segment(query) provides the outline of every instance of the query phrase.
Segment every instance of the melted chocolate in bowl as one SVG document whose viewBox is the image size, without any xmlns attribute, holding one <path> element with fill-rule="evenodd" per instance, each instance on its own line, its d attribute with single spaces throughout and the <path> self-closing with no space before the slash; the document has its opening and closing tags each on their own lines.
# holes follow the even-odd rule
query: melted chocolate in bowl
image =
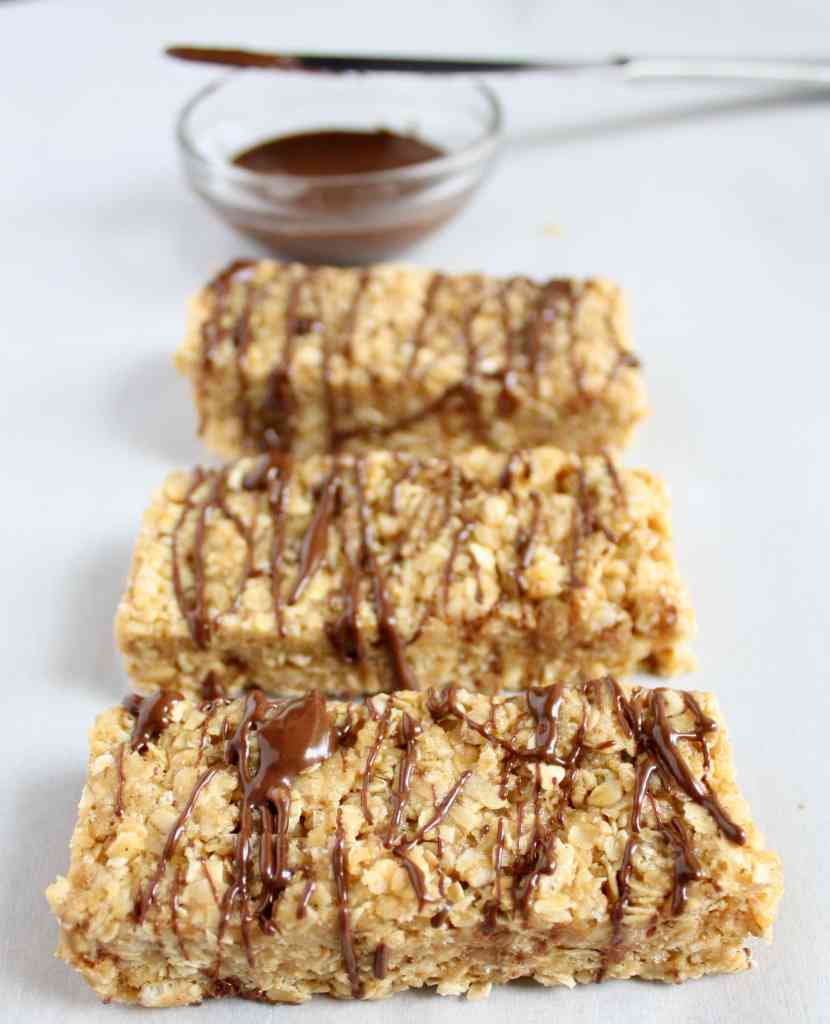
<svg viewBox="0 0 830 1024">
<path fill-rule="evenodd" d="M 224 211 L 235 227 L 277 252 L 310 261 L 353 262 L 378 260 L 407 247 L 438 228 L 468 200 L 473 188 L 415 211 L 394 211 L 395 202 L 414 199 L 434 182 L 423 178 L 327 183 L 327 178 L 392 171 L 424 163 L 447 155 L 446 151 L 420 138 L 383 129 L 372 131 L 348 130 L 325 130 L 278 136 L 241 151 L 232 158 L 232 164 L 255 174 L 293 176 L 303 180 L 306 185 L 291 198 L 289 216 L 280 221 L 271 217 L 254 218 L 247 216 L 243 221 Z M 303 223 L 305 218 L 331 218 L 331 225 Z"/>
<path fill-rule="evenodd" d="M 446 155 L 445 151 L 413 136 L 401 135 L 387 130 L 365 131 L 328 130 L 280 136 L 245 150 L 233 158 L 233 163 L 248 170 L 268 174 L 279 173 L 293 175 L 320 177 L 335 175 L 359 174 L 401 168 Z"/>
</svg>

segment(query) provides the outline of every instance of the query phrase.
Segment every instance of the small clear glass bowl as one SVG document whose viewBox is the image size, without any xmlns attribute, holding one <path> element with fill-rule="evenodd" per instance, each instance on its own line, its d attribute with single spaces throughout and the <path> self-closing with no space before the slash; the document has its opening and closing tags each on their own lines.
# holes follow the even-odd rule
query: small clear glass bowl
<svg viewBox="0 0 830 1024">
<path fill-rule="evenodd" d="M 198 92 L 184 107 L 177 121 L 177 139 L 186 177 L 193 190 L 238 231 L 259 241 L 276 254 L 310 262 L 367 263 L 396 254 L 438 229 L 465 205 L 493 163 L 501 141 L 502 111 L 497 97 L 485 83 L 458 76 L 441 77 L 407 74 L 324 74 L 247 70 L 229 74 Z M 309 176 L 254 172 L 232 164 L 241 151 L 278 136 L 331 129 L 372 131 L 382 129 L 416 137 L 443 150 L 447 155 L 402 168 L 360 174 Z"/>
</svg>

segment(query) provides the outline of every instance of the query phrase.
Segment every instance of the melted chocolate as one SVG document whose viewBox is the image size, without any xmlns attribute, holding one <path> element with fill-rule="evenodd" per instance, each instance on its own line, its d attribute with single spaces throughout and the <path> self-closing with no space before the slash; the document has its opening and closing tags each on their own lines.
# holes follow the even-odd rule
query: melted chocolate
<svg viewBox="0 0 830 1024">
<path fill-rule="evenodd" d="M 406 871 L 417 900 L 419 912 L 423 910 L 427 903 L 431 902 L 426 895 L 426 883 L 424 874 L 420 867 L 399 848 L 395 848 L 395 853 Z"/>
<path fill-rule="evenodd" d="M 343 960 L 350 983 L 352 996 L 359 999 L 363 993 L 363 987 L 360 980 L 354 946 L 354 938 L 350 916 L 345 840 L 341 817 L 338 811 L 337 826 L 332 854 L 332 865 L 338 914 L 338 926 Z"/>
<path fill-rule="evenodd" d="M 359 588 L 360 578 L 358 572 L 352 567 L 351 577 L 343 592 L 341 613 L 333 624 L 325 624 L 326 635 L 332 647 L 341 659 L 349 664 L 358 665 L 364 660 L 362 640 L 357 620 L 357 613 L 360 597 Z"/>
<path fill-rule="evenodd" d="M 362 549 L 363 559 L 368 565 L 373 587 L 375 609 L 380 638 L 386 649 L 393 675 L 394 689 L 418 689 L 413 673 L 406 660 L 403 640 L 398 632 L 394 612 L 386 593 L 385 580 L 376 558 L 370 519 L 370 511 L 366 497 L 362 462 L 358 460 L 355 464 L 355 480 L 358 493 L 358 508 L 362 539 Z"/>
<path fill-rule="evenodd" d="M 199 796 L 219 770 L 219 767 L 213 767 L 207 771 L 200 777 L 167 837 L 157 868 L 137 907 L 137 918 L 141 922 L 155 899 L 159 885 L 174 854 L 179 841 L 192 814 Z"/>
<path fill-rule="evenodd" d="M 126 744 L 122 743 L 119 748 L 116 765 L 116 789 L 113 808 L 113 813 L 115 817 L 122 817 L 124 809 L 123 800 L 124 778 L 124 759 L 126 751 Z"/>
<path fill-rule="evenodd" d="M 236 766 L 242 791 L 242 798 L 232 880 L 222 899 L 218 932 L 218 947 L 221 956 L 221 943 L 234 903 L 239 902 L 242 940 L 249 962 L 254 963 L 249 929 L 251 917 L 249 886 L 252 869 L 252 842 L 255 826 L 253 814 L 257 809 L 260 819 L 260 869 L 262 895 L 257 912 L 260 928 L 268 934 L 274 931 L 272 918 L 275 902 L 294 874 L 287 862 L 287 828 L 292 783 L 298 774 L 331 756 L 336 747 L 336 735 L 331 725 L 324 700 L 316 693 L 291 701 L 269 701 L 257 690 L 248 695 L 241 722 L 227 744 L 226 755 L 228 763 Z M 255 771 L 251 767 L 252 738 L 258 736 L 259 762 Z M 218 975 L 221 963 L 218 957 L 213 974 Z"/>
<path fill-rule="evenodd" d="M 143 697 L 137 694 L 133 694 L 124 699 L 123 705 L 128 712 L 137 717 L 132 733 L 130 743 L 131 750 L 135 752 L 143 752 L 149 743 L 157 738 L 171 723 L 170 715 L 174 705 L 183 698 L 179 692 L 162 690 L 152 695 Z"/>
<path fill-rule="evenodd" d="M 408 799 L 416 760 L 416 741 L 422 731 L 420 726 L 416 723 L 408 713 L 404 712 L 401 719 L 400 730 L 400 738 L 404 746 L 404 753 L 398 773 L 396 787 L 393 798 L 393 805 L 388 824 L 385 844 L 388 848 L 396 845 L 396 836 L 401 824 L 402 815 Z"/>
<path fill-rule="evenodd" d="M 362 174 L 410 166 L 445 155 L 445 151 L 410 135 L 403 135 L 386 130 L 368 131 L 330 130 L 295 134 L 275 137 L 241 152 L 232 159 L 235 165 L 257 173 L 323 177 L 335 175 Z"/>
<path fill-rule="evenodd" d="M 251 860 L 252 810 L 258 808 L 261 820 L 260 863 L 263 898 L 258 912 L 261 927 L 267 932 L 273 929 L 271 918 L 275 901 L 294 875 L 287 862 L 287 830 L 291 787 L 297 775 L 329 758 L 337 747 L 337 739 L 327 712 L 325 699 L 315 691 L 306 697 L 284 702 L 269 701 L 259 690 L 248 695 L 243 718 L 227 746 L 227 761 L 237 766 L 243 793 L 243 801 L 237 845 L 235 879 L 228 892 L 236 888 L 242 903 L 244 925 L 247 900 L 247 877 Z M 251 736 L 254 732 L 258 738 L 259 763 L 255 773 L 249 768 Z M 228 906 L 237 897 L 225 895 Z"/>
<path fill-rule="evenodd" d="M 526 696 L 528 709 L 536 722 L 535 748 L 543 758 L 554 758 L 559 731 L 559 714 L 563 700 L 564 685 L 557 684 L 551 687 L 528 689 Z"/>
<path fill-rule="evenodd" d="M 473 527 L 469 522 L 462 520 L 453 538 L 448 559 L 443 570 L 442 581 L 443 606 L 444 614 L 448 614 L 448 606 L 449 590 L 453 577 L 454 565 L 460 549 L 471 535 Z"/>
<path fill-rule="evenodd" d="M 194 473 L 179 516 L 174 528 L 171 543 L 173 588 L 178 605 L 196 647 L 203 650 L 208 646 L 212 632 L 213 622 L 208 613 L 205 589 L 206 583 L 204 550 L 208 513 L 213 509 L 228 520 L 244 543 L 246 552 L 239 584 L 227 610 L 234 610 L 252 573 L 254 549 L 252 532 L 227 504 L 227 468 L 211 475 L 198 468 Z M 188 517 L 193 512 L 197 518 L 192 551 L 188 560 L 192 567 L 194 582 L 192 598 L 188 597 L 181 574 L 180 534 Z M 195 495 L 204 484 L 208 487 L 207 495 L 194 504 Z"/>
<path fill-rule="evenodd" d="M 285 638 L 285 631 L 282 594 L 282 567 L 285 537 L 285 523 L 292 468 L 291 457 L 274 452 L 265 457 L 262 464 L 257 471 L 246 476 L 242 486 L 247 490 L 265 489 L 268 510 L 272 528 L 269 552 L 269 563 L 272 601 L 279 635 Z"/>
<path fill-rule="evenodd" d="M 713 794 L 705 777 L 710 759 L 706 737 L 716 724 L 702 712 L 693 695 L 684 693 L 684 703 L 696 722 L 693 729 L 677 733 L 669 726 L 663 690 L 645 692 L 636 690 L 631 701 L 627 700 L 617 682 L 610 676 L 583 685 L 584 698 L 593 693 L 595 701 L 609 691 L 622 733 L 636 744 L 637 769 L 628 836 L 617 878 L 618 896 L 611 909 L 612 940 L 603 955 L 598 978 L 602 977 L 619 954 L 623 936 L 623 917 L 630 898 L 630 878 L 633 868 L 633 856 L 640 839 L 641 820 L 650 779 L 658 773 L 667 788 L 673 786 L 708 812 L 723 835 L 733 843 L 745 843 L 745 832 L 730 819 Z M 435 721 L 454 716 L 506 753 L 501 792 L 505 797 L 507 772 L 517 763 L 535 762 L 534 825 L 529 850 L 516 857 L 511 869 L 514 880 L 514 907 L 527 917 L 540 876 L 555 871 L 555 840 L 558 832 L 542 827 L 540 817 L 540 763 L 551 763 L 565 768 L 555 826 L 561 831 L 575 776 L 584 753 L 587 710 L 586 700 L 567 757 L 556 752 L 562 687 L 532 690 L 527 693 L 528 708 L 536 723 L 535 743 L 530 749 L 518 748 L 514 742 L 495 734 L 493 715 L 482 725 L 457 707 L 455 687 L 448 687 L 440 696 L 432 692 L 427 706 Z M 688 885 L 702 876 L 690 836 L 681 818 L 676 815 L 668 822 L 661 821 L 652 798 L 658 828 L 673 850 L 673 880 L 669 903 L 672 915 L 680 914 L 685 907 Z M 504 818 L 500 818 L 496 848 L 494 898 L 485 904 L 483 926 L 486 932 L 495 929 L 501 901 Z M 697 780 L 679 748 L 680 739 L 700 745 L 704 762 L 704 778 Z M 523 802 L 518 805 L 517 843 L 522 835 Z"/>
<path fill-rule="evenodd" d="M 282 217 L 239 218 L 231 206 L 219 209 L 237 228 L 279 252 L 314 262 L 373 262 L 416 241 L 442 224 L 468 200 L 471 188 L 444 199 L 427 197 L 429 202 L 389 218 L 391 203 L 411 197 L 414 201 L 434 183 L 430 177 L 387 176 L 385 180 L 359 179 L 349 182 L 331 180 L 336 176 L 374 174 L 423 164 L 446 155 L 446 151 L 418 137 L 385 130 L 332 130 L 302 132 L 270 138 L 237 153 L 230 163 L 255 175 L 279 175 L 298 179 L 298 186 L 283 206 Z M 311 231 L 302 222 L 310 219 L 319 219 Z"/>
<path fill-rule="evenodd" d="M 483 908 L 482 929 L 493 932 L 503 911 L 502 877 L 508 870 L 513 878 L 513 910 L 527 918 L 541 877 L 556 870 L 555 843 L 563 829 L 574 776 L 587 749 L 584 738 L 589 700 L 600 702 L 610 695 L 622 735 L 634 743 L 636 771 L 628 834 L 617 876 L 617 895 L 611 907 L 612 938 L 602 957 L 598 978 L 622 955 L 624 915 L 630 901 L 635 852 L 640 841 L 646 800 L 650 801 L 657 830 L 669 845 L 673 861 L 673 884 L 666 903 L 672 916 L 684 912 L 689 884 L 701 878 L 701 869 L 681 812 L 682 795 L 705 809 L 727 840 L 745 843 L 744 831 L 730 819 L 713 794 L 706 777 L 711 762 L 707 738 L 716 727 L 691 694 L 682 695 L 694 726 L 681 732 L 670 727 L 664 690 L 639 691 L 628 698 L 613 678 L 605 677 L 582 686 L 582 713 L 566 753 L 559 750 L 563 686 L 530 690 L 526 696 L 528 711 L 536 725 L 533 745 L 523 749 L 514 742 L 521 718 L 509 739 L 496 734 L 495 704 L 484 724 L 476 721 L 459 708 L 454 687 L 430 696 L 427 707 L 435 721 L 454 716 L 504 752 L 500 794 L 506 799 L 508 777 L 523 764 L 533 764 L 533 829 L 527 851 L 520 853 L 525 796 L 517 800 L 516 853 L 512 866 L 505 865 L 506 817 L 500 814 L 494 854 L 494 892 Z M 372 767 L 387 733 L 393 701 L 390 697 L 381 714 L 369 700 L 366 715 L 335 731 L 324 700 L 316 692 L 297 700 L 274 701 L 255 691 L 248 696 L 241 721 L 226 745 L 226 760 L 238 770 L 242 799 L 232 877 L 221 903 L 206 863 L 201 863 L 220 913 L 219 949 L 234 903 L 239 901 L 242 942 L 252 963 L 250 887 L 254 871 L 255 814 L 259 814 L 259 872 L 262 893 L 256 913 L 261 930 L 272 933 L 274 903 L 295 873 L 287 862 L 287 828 L 292 785 L 298 774 L 333 755 L 340 735 L 347 744 L 369 717 L 378 724 L 365 769 L 361 799 L 367 823 L 372 824 L 365 795 Z M 421 911 L 429 903 L 423 871 L 409 854 L 443 823 L 473 773 L 465 771 L 439 801 L 433 787 L 434 813 L 410 838 L 398 837 L 414 776 L 419 724 L 404 710 L 399 723 L 403 753 L 392 797 L 385 841 L 406 871 Z M 343 960 L 354 997 L 363 994 L 350 915 L 345 835 L 339 812 L 331 859 Z M 168 835 L 158 865 L 135 911 L 141 921 L 155 901 L 160 883 L 175 854 L 200 795 L 224 764 L 220 761 L 201 775 Z M 542 763 L 564 767 L 558 814 L 546 824 L 542 817 Z M 156 697 L 132 700 L 130 709 L 139 716 L 147 709 L 143 726 L 150 736 L 158 723 L 164 724 L 163 701 Z M 178 924 L 179 903 L 185 879 L 180 865 L 171 884 L 169 903 L 173 933 L 184 958 L 187 952 Z M 664 822 L 648 785 L 657 776 L 665 789 L 674 815 Z M 696 778 L 679 745 L 683 740 L 700 748 L 704 764 L 703 777 Z M 316 883 L 308 874 L 296 915 L 303 918 Z M 385 973 L 386 952 L 377 947 L 372 965 L 376 978 Z M 436 928 L 447 922 L 449 909 L 446 905 L 430 919 Z M 207 708 L 203 732 L 210 715 L 223 704 L 220 700 Z M 439 864 L 444 852 L 439 834 L 434 835 Z M 443 872 L 439 878 L 440 900 L 445 897 Z"/>
<path fill-rule="evenodd" d="M 532 898 L 539 881 L 543 875 L 552 874 L 556 869 L 555 846 L 555 837 L 535 826 L 531 843 L 526 853 L 517 859 L 513 867 L 514 881 L 514 903 L 527 921 L 529 916 Z"/>
<path fill-rule="evenodd" d="M 483 910 L 483 931 L 492 932 L 496 927 L 502 899 L 502 876 L 504 865 L 505 837 L 505 819 L 503 815 L 499 817 L 494 858 L 494 894 L 492 899 L 485 903 Z"/>
<path fill-rule="evenodd" d="M 368 805 L 368 788 L 374 765 L 387 733 L 392 707 L 392 701 L 388 700 L 383 712 L 377 720 L 377 729 L 372 745 L 368 753 L 363 773 L 361 787 L 361 805 L 365 819 L 368 824 L 373 824 L 373 818 Z"/>
<path fill-rule="evenodd" d="M 208 291 L 214 294 L 214 315 L 206 320 L 202 327 L 202 360 L 203 368 L 206 372 L 211 369 L 214 352 L 224 337 L 222 322 L 227 311 L 231 287 L 236 280 L 249 280 L 256 265 L 253 260 L 235 260 L 214 277 L 207 287 Z"/>
<path fill-rule="evenodd" d="M 306 916 L 309 903 L 316 887 L 316 882 L 312 879 L 308 879 L 305 886 L 300 900 L 297 907 L 296 916 L 298 920 L 302 919 Z"/>
<path fill-rule="evenodd" d="M 561 705 L 559 686 L 552 687 L 550 696 L 542 689 L 530 689 L 526 695 L 529 710 L 537 722 L 537 744 L 528 748 L 518 748 L 514 743 L 495 734 L 488 726 L 477 722 L 464 712 L 456 703 L 458 688 L 454 685 L 445 688 L 441 697 L 432 692 L 428 701 L 428 709 L 435 722 L 448 717 L 456 717 L 490 742 L 506 751 L 509 756 L 518 761 L 547 763 L 566 768 L 572 767 L 572 757 L 564 758 L 556 754 L 548 737 L 558 734 L 557 716 Z M 580 750 L 581 742 L 575 744 L 575 752 Z M 538 740 L 540 734 L 544 742 L 540 744 Z"/>
<path fill-rule="evenodd" d="M 546 284 L 540 292 L 534 317 L 527 330 L 526 343 L 528 365 L 534 384 L 535 392 L 537 395 L 544 348 L 543 344 L 544 338 L 557 316 L 557 303 L 566 300 L 571 300 L 573 296 L 569 281 L 553 280 Z"/>
<path fill-rule="evenodd" d="M 711 718 L 704 715 L 692 694 L 684 693 L 684 703 L 696 722 L 692 731 L 678 732 L 670 728 L 665 703 L 665 690 L 661 688 L 646 692 L 636 691 L 633 702 L 627 701 L 616 682 L 609 678 L 623 731 L 635 739 L 638 758 L 628 836 L 617 876 L 617 898 L 611 910 L 612 933 L 611 942 L 603 954 L 597 978 L 601 979 L 622 954 L 624 915 L 630 900 L 630 879 L 633 868 L 633 857 L 639 843 L 645 797 L 649 792 L 649 781 L 658 774 L 667 790 L 673 784 L 692 801 L 707 810 L 721 833 L 730 841 L 740 845 L 746 841 L 744 830 L 730 819 L 711 791 L 705 778 L 710 758 L 706 736 L 717 727 Z M 670 844 L 674 854 L 672 891 L 670 897 L 671 914 L 680 914 L 685 907 L 688 885 L 701 877 L 700 866 L 693 849 L 691 839 L 681 818 L 676 813 L 667 824 L 662 821 L 652 800 L 657 828 Z M 678 746 L 681 739 L 700 745 L 704 760 L 704 779 L 696 779 Z"/>
<path fill-rule="evenodd" d="M 321 494 L 301 545 L 300 554 L 300 564 L 297 578 L 288 601 L 289 606 L 297 601 L 315 574 L 323 559 L 327 549 L 329 528 L 335 507 L 338 490 L 338 482 L 335 469 L 323 486 Z"/>
<path fill-rule="evenodd" d="M 291 368 L 296 338 L 300 331 L 300 327 L 310 325 L 310 321 L 297 315 L 304 286 L 310 281 L 313 271 L 303 267 L 299 275 L 293 279 L 287 297 L 284 321 L 284 342 L 281 362 L 272 372 L 268 380 L 265 398 L 258 411 L 261 418 L 259 428 L 265 448 L 273 450 L 287 451 L 293 443 L 296 426 L 297 401 L 293 389 Z"/>
<path fill-rule="evenodd" d="M 357 310 L 370 276 L 362 273 L 344 324 L 325 325 L 317 319 L 322 305 L 316 287 L 319 271 L 313 267 L 292 269 L 292 282 L 286 302 L 286 340 L 282 360 L 273 371 L 265 397 L 255 409 L 251 405 L 244 360 L 252 339 L 251 310 L 258 292 L 249 260 L 236 262 L 210 284 L 214 294 L 214 313 L 203 326 L 203 364 L 209 373 L 214 349 L 228 335 L 233 339 L 240 385 L 241 416 L 245 435 L 261 448 L 289 449 L 296 431 L 297 403 L 291 381 L 291 362 L 295 337 L 315 331 L 322 333 L 322 377 L 331 451 L 351 440 L 388 437 L 434 415 L 447 435 L 457 432 L 456 413 L 466 417 L 466 428 L 487 443 L 491 429 L 479 406 L 479 382 L 498 381 L 495 414 L 502 417 L 515 415 L 521 400 L 520 374 L 529 375 L 535 393 L 550 361 L 560 355 L 551 332 L 559 314 L 572 315 L 577 295 L 569 281 L 553 280 L 540 287 L 536 305 L 523 324 L 514 325 L 509 302 L 510 289 L 520 283 L 530 286 L 529 280 L 509 279 L 494 293 L 482 278 L 479 295 L 466 300 L 460 331 L 466 353 L 463 376 L 423 407 L 384 424 L 356 424 L 351 396 L 345 393 L 345 409 L 337 410 L 330 371 L 335 344 L 351 370 L 354 366 L 353 345 Z M 439 315 L 439 298 L 451 281 L 435 273 L 428 284 L 421 313 L 413 335 L 402 385 L 420 383 L 427 367 L 417 366 L 430 327 Z M 488 303 L 498 303 L 506 353 L 500 369 L 483 369 L 484 359 L 474 328 Z M 573 332 L 565 353 L 571 364 L 578 401 L 585 403 L 599 397 L 610 384 L 621 366 L 637 366 L 637 360 L 615 340 L 619 352 L 601 391 L 588 394 L 574 350 L 576 336 Z M 234 326 L 227 327 L 231 285 L 241 281 L 245 287 L 244 298 Z M 297 310 L 300 296 L 307 285 L 306 296 L 315 295 L 315 316 L 299 316 Z M 378 376 L 368 367 L 372 385 L 380 388 Z M 343 390 L 349 392 L 350 376 L 345 376 Z M 608 337 L 616 339 L 616 331 L 609 325 Z"/>
<path fill-rule="evenodd" d="M 412 839 L 399 842 L 396 849 L 405 853 L 417 845 L 434 829 L 444 822 L 451 808 L 460 795 L 464 787 L 472 775 L 472 771 L 465 771 L 453 785 L 438 804 L 433 815 L 416 833 Z"/>
<path fill-rule="evenodd" d="M 283 702 L 267 700 L 258 690 L 248 696 L 243 721 L 228 745 L 228 758 L 231 763 L 237 764 L 246 783 L 246 797 L 256 804 L 276 803 L 282 791 L 289 790 L 300 773 L 328 759 L 336 750 L 337 740 L 327 711 L 325 698 L 316 690 L 305 697 Z M 248 740 L 242 734 L 254 726 L 258 741 L 259 763 L 256 773 L 249 778 L 240 758 L 247 752 Z"/>
<path fill-rule="evenodd" d="M 388 968 L 388 950 L 385 944 L 381 943 L 376 948 L 373 960 L 373 975 L 378 980 L 383 980 L 386 976 Z"/>
<path fill-rule="evenodd" d="M 710 815 L 723 835 L 732 842 L 741 845 L 746 842 L 745 832 L 734 823 L 722 807 L 706 781 L 700 781 L 694 777 L 678 746 L 679 740 L 684 739 L 703 744 L 705 750 L 705 736 L 715 729 L 715 723 L 701 713 L 694 699 L 687 695 L 686 703 L 697 719 L 695 730 L 688 732 L 676 732 L 669 726 L 662 688 L 652 692 L 651 701 L 653 720 L 645 736 L 646 744 L 659 769 L 671 777 L 678 787 L 692 800 L 704 808 Z M 708 752 L 705 756 L 708 762 Z"/>
<path fill-rule="evenodd" d="M 435 273 L 430 278 L 420 319 L 412 341 L 412 349 L 407 368 L 407 376 L 411 376 L 416 366 L 418 355 L 424 344 L 426 337 L 426 329 L 435 311 L 437 297 L 440 289 L 445 279 L 443 274 Z"/>
<path fill-rule="evenodd" d="M 217 700 L 224 698 L 225 694 L 224 689 L 213 671 L 209 671 L 201 682 L 201 695 L 204 703 L 211 703 Z"/>
</svg>

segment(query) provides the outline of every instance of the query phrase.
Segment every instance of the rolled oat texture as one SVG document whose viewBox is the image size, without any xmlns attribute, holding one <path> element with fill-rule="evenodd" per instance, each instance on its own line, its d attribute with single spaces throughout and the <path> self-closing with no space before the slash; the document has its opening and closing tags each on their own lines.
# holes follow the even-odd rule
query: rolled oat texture
<svg viewBox="0 0 830 1024">
<path fill-rule="evenodd" d="M 243 698 L 197 704 L 168 691 L 130 701 L 99 716 L 91 734 L 88 776 L 72 841 L 70 871 L 51 886 L 47 896 L 61 927 L 58 956 L 77 968 L 101 998 L 158 1007 L 182 1005 L 230 993 L 272 1002 L 300 1002 L 317 993 L 374 999 L 409 987 L 436 986 L 440 994 L 486 995 L 492 983 L 528 976 L 547 986 L 636 977 L 674 982 L 748 967 L 750 937 L 768 937 L 781 891 L 780 863 L 764 844 L 736 787 L 722 716 L 710 694 L 639 689 L 605 678 L 585 684 L 535 689 L 519 696 L 489 698 L 453 688 L 375 696 L 361 705 L 325 701 L 319 694 L 275 702 L 254 691 Z"/>
<path fill-rule="evenodd" d="M 183 472 L 170 476 L 145 515 L 128 584 L 117 614 L 117 635 L 129 672 L 140 690 L 175 687 L 196 695 L 206 678 L 228 691 L 251 682 L 274 694 L 321 688 L 332 695 L 426 688 L 437 679 L 454 679 L 469 689 L 490 692 L 645 668 L 667 675 L 688 666 L 694 615 L 674 562 L 666 492 L 660 480 L 646 471 L 619 468 L 608 455 L 578 457 L 549 447 L 504 454 L 480 447 L 451 459 L 422 459 L 385 451 L 294 460 L 280 453 L 243 459 L 220 470 Z"/>
<path fill-rule="evenodd" d="M 400 266 L 379 266 L 364 270 L 283 264 L 268 260 L 257 263 L 240 261 L 229 266 L 192 300 L 187 335 L 176 356 L 177 368 L 191 380 L 202 435 L 210 448 L 227 458 L 268 449 L 291 451 L 299 457 L 335 450 L 361 451 L 381 447 L 421 454 L 460 451 L 479 443 L 504 451 L 546 443 L 585 453 L 624 444 L 647 410 L 639 361 L 631 350 L 624 299 L 618 287 L 602 280 L 553 280 L 539 285 L 523 277 L 500 280 L 475 274 L 449 275 Z"/>
</svg>

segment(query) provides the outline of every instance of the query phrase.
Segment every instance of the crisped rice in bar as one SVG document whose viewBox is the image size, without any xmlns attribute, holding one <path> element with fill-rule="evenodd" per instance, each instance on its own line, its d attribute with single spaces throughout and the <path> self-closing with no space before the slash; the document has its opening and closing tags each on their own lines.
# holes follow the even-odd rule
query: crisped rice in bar
<svg viewBox="0 0 830 1024">
<path fill-rule="evenodd" d="M 586 453 L 624 444 L 647 410 L 640 365 L 630 346 L 624 301 L 619 288 L 603 280 L 555 280 L 538 284 L 523 277 L 496 279 L 477 274 L 447 275 L 409 267 L 380 266 L 365 270 L 283 264 L 269 261 L 233 263 L 196 296 L 192 304 L 187 335 L 176 356 L 177 366 L 192 382 L 202 435 L 209 447 L 226 457 L 265 450 L 290 450 L 298 457 L 338 450 L 385 448 L 419 454 L 452 453 L 481 443 L 503 451 L 545 443 Z"/>
<path fill-rule="evenodd" d="M 267 692 L 284 693 L 320 688 L 337 695 L 429 687 L 435 678 L 453 678 L 465 687 L 489 693 L 610 672 L 621 674 L 644 668 L 667 674 L 690 666 L 686 648 L 694 619 L 673 559 L 666 493 L 659 480 L 645 471 L 618 468 L 608 455 L 580 457 L 548 447 L 505 455 L 481 447 L 450 459 L 419 459 L 384 451 L 361 455 L 318 456 L 298 463 L 279 453 L 244 459 L 221 469 L 171 475 L 146 514 L 117 618 L 117 636 L 131 675 L 141 690 L 174 686 L 197 694 L 206 678 L 226 692 L 251 680 Z"/>
<path fill-rule="evenodd" d="M 452 689 L 376 696 L 362 705 L 327 702 L 315 693 L 279 703 L 253 691 L 245 699 L 197 704 L 166 690 L 103 713 L 92 730 L 89 769 L 72 844 L 71 868 L 47 892 L 60 926 L 59 956 L 79 970 L 101 998 L 158 1007 L 188 1004 L 229 993 L 271 1002 L 300 1002 L 317 993 L 375 999 L 409 987 L 436 986 L 440 994 L 486 995 L 492 984 L 526 976 L 549 986 L 633 977 L 675 982 L 750 966 L 749 937 L 769 937 L 781 889 L 780 862 L 767 850 L 735 783 L 729 747 L 715 700 L 707 694 L 633 688 L 605 678 L 577 686 L 560 686 L 497 699 Z"/>
</svg>

